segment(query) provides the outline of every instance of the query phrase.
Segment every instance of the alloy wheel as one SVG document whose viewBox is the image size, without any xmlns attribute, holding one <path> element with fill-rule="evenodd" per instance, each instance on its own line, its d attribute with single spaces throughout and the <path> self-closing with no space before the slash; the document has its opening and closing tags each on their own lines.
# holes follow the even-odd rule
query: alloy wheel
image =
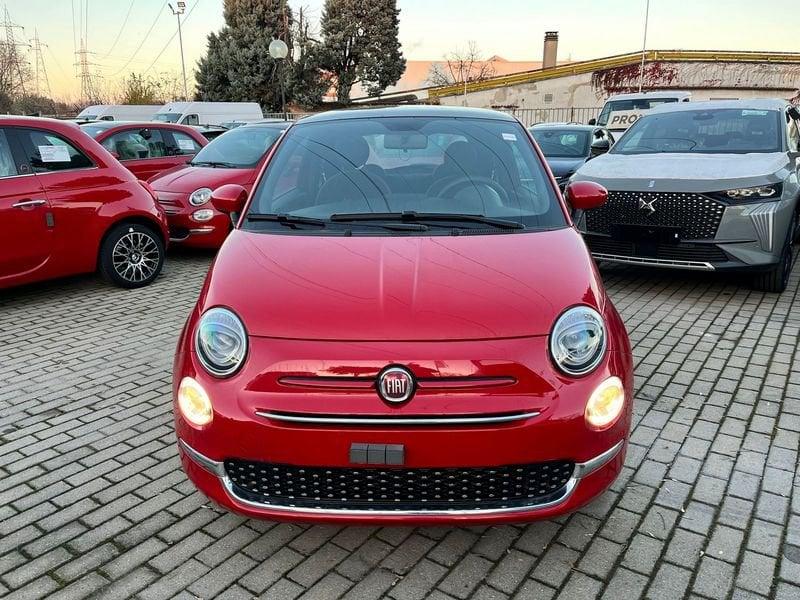
<svg viewBox="0 0 800 600">
<path fill-rule="evenodd" d="M 154 239 L 149 234 L 132 229 L 119 239 L 112 250 L 112 260 L 115 271 L 124 280 L 133 283 L 139 283 L 152 277 L 157 270 L 160 258 L 160 251 Z"/>
</svg>

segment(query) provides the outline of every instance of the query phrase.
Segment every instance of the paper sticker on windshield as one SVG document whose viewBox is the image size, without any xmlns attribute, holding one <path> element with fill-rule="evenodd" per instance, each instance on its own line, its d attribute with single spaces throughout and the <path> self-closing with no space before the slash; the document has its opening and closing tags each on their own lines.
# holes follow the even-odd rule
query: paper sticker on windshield
<svg viewBox="0 0 800 600">
<path fill-rule="evenodd" d="M 177 141 L 180 149 L 186 151 L 194 151 L 194 144 L 192 140 L 184 139 L 178 139 Z"/>
<path fill-rule="evenodd" d="M 502 133 L 502 138 L 507 141 L 511 141 L 516 142 L 517 138 L 515 134 L 511 133 Z"/>
<path fill-rule="evenodd" d="M 38 148 L 42 162 L 46 163 L 69 162 L 71 161 L 68 149 L 64 146 L 39 145 Z"/>
<path fill-rule="evenodd" d="M 765 110 L 742 110 L 742 116 L 766 116 L 769 112 Z"/>
</svg>

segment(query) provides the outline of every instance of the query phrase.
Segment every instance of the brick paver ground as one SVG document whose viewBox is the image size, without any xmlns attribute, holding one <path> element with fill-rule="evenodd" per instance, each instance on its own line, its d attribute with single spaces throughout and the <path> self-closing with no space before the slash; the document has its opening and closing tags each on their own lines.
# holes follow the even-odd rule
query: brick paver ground
<svg viewBox="0 0 800 600">
<path fill-rule="evenodd" d="M 557 520 L 517 526 L 462 528 L 344 528 L 255 522 L 210 508 L 180 471 L 171 420 L 170 383 L 173 346 L 211 260 L 207 255 L 173 255 L 159 282 L 137 292 L 115 289 L 89 277 L 0 292 L 0 596 L 11 598 L 248 598 L 391 598 L 395 599 L 596 598 L 800 598 L 800 480 L 797 469 L 800 422 L 800 297 L 800 266 L 796 266 L 789 291 L 780 296 L 757 293 L 729 278 L 624 269 L 604 270 L 609 289 L 629 328 L 636 359 L 635 425 L 624 473 L 609 492 L 580 512 Z"/>
</svg>

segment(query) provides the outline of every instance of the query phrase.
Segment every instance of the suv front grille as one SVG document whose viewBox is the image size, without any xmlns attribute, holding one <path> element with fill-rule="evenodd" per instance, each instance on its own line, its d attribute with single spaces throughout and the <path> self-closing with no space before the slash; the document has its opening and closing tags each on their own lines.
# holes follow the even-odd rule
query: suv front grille
<svg viewBox="0 0 800 600">
<path fill-rule="evenodd" d="M 701 194 L 676 192 L 627 192 L 611 191 L 605 204 L 598 208 L 586 211 L 587 231 L 614 235 L 616 225 L 640 225 L 658 227 L 676 227 L 681 229 L 680 238 L 685 239 L 714 239 L 725 208 L 724 204 Z M 647 207 L 652 206 L 653 212 Z"/>
<path fill-rule="evenodd" d="M 532 506 L 556 500 L 563 496 L 574 469 L 574 462 L 557 461 L 520 465 L 468 468 L 308 467 L 230 459 L 223 463 L 235 495 L 245 500 L 267 505 L 346 510 L 473 510 Z"/>
<path fill-rule="evenodd" d="M 712 244 L 694 244 L 688 243 L 674 244 L 656 244 L 646 248 L 632 242 L 618 241 L 610 238 L 589 235 L 585 238 L 588 247 L 593 254 L 606 254 L 611 255 L 655 258 L 661 260 L 694 261 L 714 263 L 726 262 L 731 260 L 726 253 L 717 246 Z"/>
</svg>

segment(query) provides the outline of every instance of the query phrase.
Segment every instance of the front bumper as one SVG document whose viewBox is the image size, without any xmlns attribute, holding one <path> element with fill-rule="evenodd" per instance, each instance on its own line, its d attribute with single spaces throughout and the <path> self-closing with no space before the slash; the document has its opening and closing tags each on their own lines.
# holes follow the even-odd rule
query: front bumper
<svg viewBox="0 0 800 600">
<path fill-rule="evenodd" d="M 184 247 L 205 248 L 217 249 L 221 246 L 231 229 L 231 222 L 228 216 L 213 209 L 210 203 L 197 207 L 189 205 L 187 195 L 160 191 L 156 191 L 159 201 L 166 213 L 169 230 L 169 237 L 171 242 Z M 210 220 L 204 221 L 198 221 L 192 217 L 195 212 L 209 208 L 214 212 Z"/>
<path fill-rule="evenodd" d="M 604 491 L 618 476 L 624 462 L 627 440 L 620 440 L 607 450 L 587 461 L 575 464 L 572 475 L 557 497 L 541 503 L 503 508 L 448 510 L 366 510 L 362 509 L 297 507 L 254 502 L 238 495 L 226 471 L 224 463 L 210 458 L 197 451 L 180 438 L 178 444 L 184 469 L 196 486 L 215 502 L 235 512 L 254 518 L 295 521 L 324 522 L 380 522 L 401 524 L 416 523 L 456 522 L 484 523 L 523 521 L 548 518 L 578 509 Z"/>
</svg>

